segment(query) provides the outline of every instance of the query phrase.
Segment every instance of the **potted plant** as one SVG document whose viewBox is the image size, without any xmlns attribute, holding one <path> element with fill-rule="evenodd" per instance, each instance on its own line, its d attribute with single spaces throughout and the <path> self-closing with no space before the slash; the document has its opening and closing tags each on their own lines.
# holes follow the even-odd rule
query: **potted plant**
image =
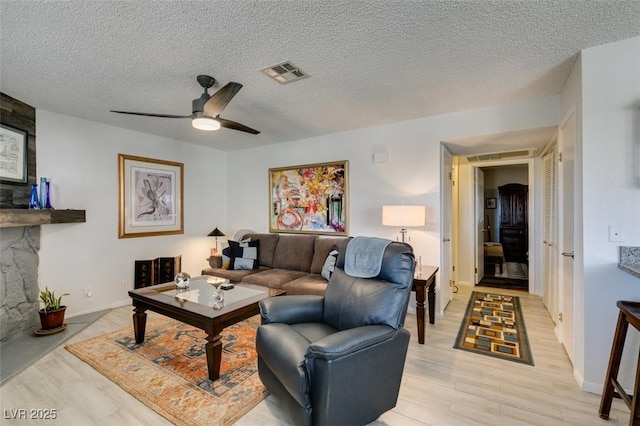
<svg viewBox="0 0 640 426">
<path fill-rule="evenodd" d="M 40 320 L 41 320 L 42 330 L 50 330 L 62 327 L 64 323 L 64 318 L 66 306 L 61 306 L 61 301 L 62 297 L 68 295 L 68 293 L 63 294 L 62 296 L 56 297 L 54 291 L 50 291 L 47 286 L 45 289 L 40 291 L 40 301 L 44 304 L 44 308 L 39 310 Z"/>
</svg>

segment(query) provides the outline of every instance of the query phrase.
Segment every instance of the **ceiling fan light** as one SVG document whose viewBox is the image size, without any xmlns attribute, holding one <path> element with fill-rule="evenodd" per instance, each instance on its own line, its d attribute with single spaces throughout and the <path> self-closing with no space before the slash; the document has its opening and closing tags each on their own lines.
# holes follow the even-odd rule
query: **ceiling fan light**
<svg viewBox="0 0 640 426">
<path fill-rule="evenodd" d="M 197 129 L 207 131 L 214 131 L 220 129 L 221 125 L 218 121 L 212 118 L 208 117 L 197 117 L 192 119 L 192 126 Z"/>
</svg>

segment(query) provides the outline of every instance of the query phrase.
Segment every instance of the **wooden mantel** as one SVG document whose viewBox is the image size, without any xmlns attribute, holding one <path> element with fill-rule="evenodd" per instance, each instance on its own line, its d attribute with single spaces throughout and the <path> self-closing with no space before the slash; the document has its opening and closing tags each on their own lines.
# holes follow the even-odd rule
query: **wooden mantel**
<svg viewBox="0 0 640 426">
<path fill-rule="evenodd" d="M 0 228 L 28 226 L 37 226 L 47 224 L 70 223 L 81 223 L 86 222 L 86 210 L 67 210 L 45 209 L 41 210 L 31 209 L 0 209 Z"/>
</svg>

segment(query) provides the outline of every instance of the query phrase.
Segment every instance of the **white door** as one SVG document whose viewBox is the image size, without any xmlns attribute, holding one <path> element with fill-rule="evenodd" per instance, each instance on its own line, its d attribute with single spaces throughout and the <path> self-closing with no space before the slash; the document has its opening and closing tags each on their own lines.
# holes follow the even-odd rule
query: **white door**
<svg viewBox="0 0 640 426">
<path fill-rule="evenodd" d="M 452 164 L 452 156 L 449 150 L 443 145 L 441 145 L 441 162 L 442 166 L 441 181 L 441 237 L 442 235 L 440 279 L 441 308 L 442 312 L 453 297 L 452 285 L 453 287 L 452 264 L 452 222 L 452 175 L 453 171 Z"/>
<path fill-rule="evenodd" d="M 484 209 L 484 173 L 479 167 L 474 167 L 475 173 L 474 179 L 475 193 L 474 201 L 475 209 L 475 220 L 476 224 L 475 241 L 476 252 L 475 261 L 475 284 L 477 285 L 484 277 L 484 245 L 486 228 L 485 230 Z"/>
<path fill-rule="evenodd" d="M 572 110 L 560 125 L 558 137 L 559 167 L 559 195 L 558 199 L 559 237 L 559 251 L 560 255 L 558 259 L 559 283 L 559 308 L 558 323 L 559 337 L 572 363 L 574 362 L 574 263 L 573 259 L 574 253 L 574 160 L 575 138 L 575 114 Z"/>
<path fill-rule="evenodd" d="M 543 242 L 544 248 L 544 285 L 545 283 L 543 302 L 551 316 L 554 323 L 557 323 L 558 313 L 557 259 L 558 254 L 557 247 L 558 246 L 557 237 L 557 146 L 555 146 L 543 157 L 544 163 L 544 238 Z"/>
</svg>

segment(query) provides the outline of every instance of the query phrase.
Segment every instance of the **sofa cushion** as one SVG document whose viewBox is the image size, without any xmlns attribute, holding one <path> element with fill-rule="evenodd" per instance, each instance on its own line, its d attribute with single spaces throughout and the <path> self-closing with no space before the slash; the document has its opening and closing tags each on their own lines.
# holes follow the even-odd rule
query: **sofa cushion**
<svg viewBox="0 0 640 426">
<path fill-rule="evenodd" d="M 309 273 L 314 251 L 314 245 L 315 241 L 318 237 L 314 235 L 305 235 L 287 236 L 281 235 L 278 240 L 273 261 L 273 268 L 290 270 L 295 271 L 301 271 Z"/>
<path fill-rule="evenodd" d="M 281 288 L 283 284 L 305 275 L 307 275 L 305 272 L 281 269 L 266 269 L 256 274 L 252 274 L 247 276 L 242 279 L 242 283 L 255 284 L 273 288 Z"/>
<path fill-rule="evenodd" d="M 222 261 L 221 266 L 214 265 L 210 263 L 212 268 L 221 267 L 225 269 L 235 269 L 230 267 L 231 259 L 232 256 L 231 251 L 231 244 L 229 246 L 223 249 L 221 253 L 221 259 Z M 234 242 L 237 241 L 241 243 L 246 243 L 252 240 L 249 238 L 244 238 L 240 240 L 233 240 Z M 230 241 L 232 240 L 227 240 Z M 254 269 L 256 268 L 251 268 Z"/>
<path fill-rule="evenodd" d="M 245 277 L 249 275 L 254 274 L 267 269 L 268 268 L 260 267 L 259 269 L 249 270 L 231 270 L 220 268 L 208 268 L 202 270 L 202 275 L 207 275 L 220 277 L 228 279 L 232 282 L 239 282 Z"/>
<path fill-rule="evenodd" d="M 343 246 L 347 238 L 331 237 L 318 237 L 314 242 L 314 251 L 312 261 L 310 268 L 310 273 L 315 274 L 320 274 L 329 252 L 333 247 L 334 245 L 338 247 L 338 251 Z"/>
<path fill-rule="evenodd" d="M 276 233 L 268 234 L 252 233 L 245 235 L 244 239 L 249 238 L 252 240 L 260 240 L 260 249 L 258 255 L 258 262 L 260 266 L 264 266 L 269 268 L 273 268 L 274 256 L 275 251 L 277 243 L 279 239 L 280 235 Z"/>
<path fill-rule="evenodd" d="M 231 248 L 227 247 L 222 250 L 221 257 L 221 267 L 224 269 L 229 269 L 230 267 L 231 253 Z"/>
<path fill-rule="evenodd" d="M 236 270 L 247 270 L 257 269 L 258 265 L 258 257 L 260 242 L 260 240 L 254 240 L 243 242 L 238 242 L 229 240 L 230 256 L 229 269 Z"/>
<path fill-rule="evenodd" d="M 324 264 L 321 272 L 321 276 L 328 281 L 330 278 L 334 270 L 338 254 L 338 247 L 334 245 L 327 257 Z"/>
<path fill-rule="evenodd" d="M 288 295 L 315 295 L 324 296 L 328 282 L 320 274 L 308 274 L 282 285 L 282 289 L 286 290 Z"/>
</svg>

